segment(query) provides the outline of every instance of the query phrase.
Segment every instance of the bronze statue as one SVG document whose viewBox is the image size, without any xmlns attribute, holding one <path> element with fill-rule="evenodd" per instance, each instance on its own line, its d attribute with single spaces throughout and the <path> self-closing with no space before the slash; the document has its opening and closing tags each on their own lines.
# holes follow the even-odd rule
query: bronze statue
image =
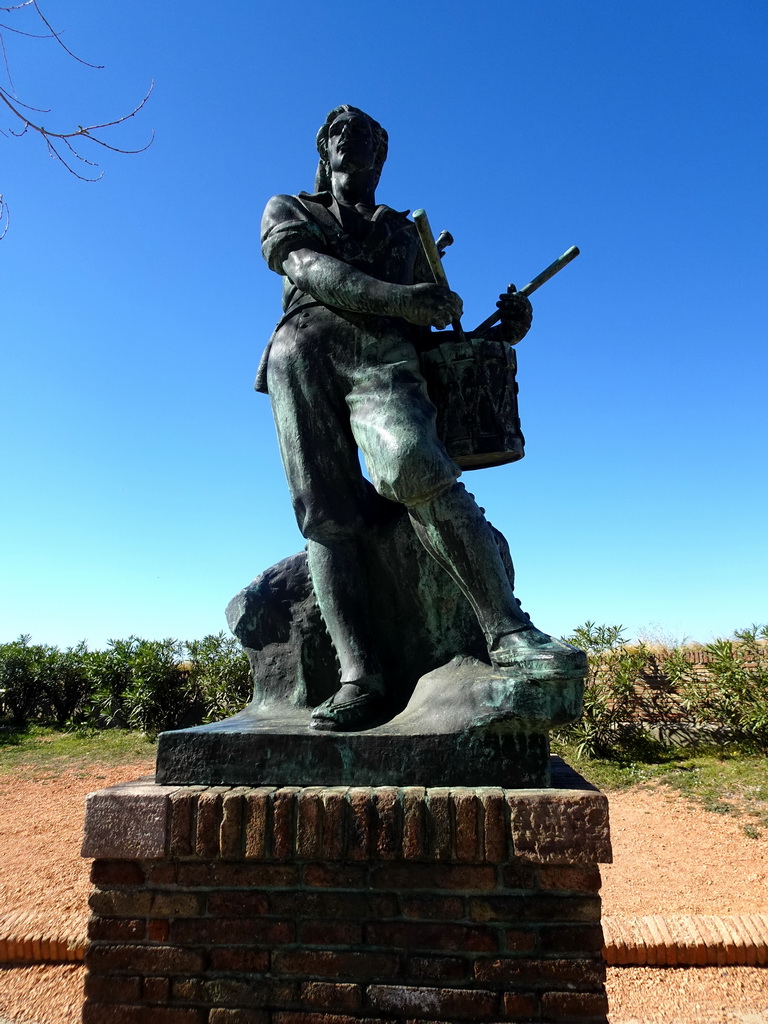
<svg viewBox="0 0 768 1024">
<path fill-rule="evenodd" d="M 363 549 L 377 508 L 358 463 L 361 453 L 377 496 L 405 508 L 418 540 L 462 591 L 481 625 L 492 667 L 501 675 L 541 682 L 581 677 L 587 668 L 584 653 L 538 630 L 517 602 L 497 539 L 471 494 L 457 481 L 461 471 L 437 433 L 436 412 L 423 375 L 423 356 L 451 335 L 442 329 L 462 316 L 461 298 L 435 281 L 414 224 L 405 214 L 376 203 L 375 192 L 387 152 L 387 133 L 372 117 L 347 104 L 331 110 L 316 139 L 320 157 L 314 194 L 278 195 L 269 200 L 262 221 L 262 252 L 270 268 L 283 277 L 283 314 L 263 355 L 256 386 L 271 397 L 282 459 L 299 528 L 306 539 L 311 581 L 339 663 L 338 690 L 312 710 L 310 726 L 320 730 L 358 730 L 374 726 L 387 716 L 389 683 L 373 639 L 368 562 Z M 499 296 L 500 325 L 485 327 L 479 338 L 509 346 L 527 334 L 532 316 L 530 301 L 518 291 Z"/>
</svg>

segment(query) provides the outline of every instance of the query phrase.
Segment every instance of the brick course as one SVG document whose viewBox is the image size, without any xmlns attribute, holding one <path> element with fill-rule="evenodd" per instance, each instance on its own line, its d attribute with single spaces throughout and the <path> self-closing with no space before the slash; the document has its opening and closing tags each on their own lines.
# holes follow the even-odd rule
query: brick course
<svg viewBox="0 0 768 1024">
<path fill-rule="evenodd" d="M 84 1024 L 375 1024 L 504 1021 L 594 1024 L 606 1021 L 598 863 L 610 857 L 606 800 L 592 789 L 519 791 L 485 788 L 297 788 L 155 787 L 151 792 L 154 845 L 160 843 L 158 821 L 165 821 L 165 851 L 151 858 L 139 855 L 146 845 L 135 833 L 142 786 L 130 786 L 130 830 L 120 833 L 119 787 L 98 794 L 86 826 L 85 852 L 94 856 Z M 106 820 L 111 825 L 103 859 L 97 855 Z"/>
</svg>

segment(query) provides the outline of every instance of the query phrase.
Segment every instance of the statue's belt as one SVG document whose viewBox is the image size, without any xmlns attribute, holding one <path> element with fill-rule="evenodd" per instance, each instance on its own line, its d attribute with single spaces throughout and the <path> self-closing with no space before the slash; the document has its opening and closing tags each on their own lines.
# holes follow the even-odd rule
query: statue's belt
<svg viewBox="0 0 768 1024">
<path fill-rule="evenodd" d="M 315 308 L 323 306 L 323 303 L 308 297 L 306 300 L 301 299 L 292 304 L 275 326 L 275 331 L 279 330 L 285 323 L 291 319 L 298 313 L 310 308 Z"/>
</svg>

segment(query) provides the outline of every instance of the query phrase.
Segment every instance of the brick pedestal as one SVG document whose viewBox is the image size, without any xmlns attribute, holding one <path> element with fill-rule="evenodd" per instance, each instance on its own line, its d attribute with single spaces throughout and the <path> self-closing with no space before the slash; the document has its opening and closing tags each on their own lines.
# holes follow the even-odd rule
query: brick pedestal
<svg viewBox="0 0 768 1024">
<path fill-rule="evenodd" d="M 84 1024 L 321 1024 L 478 1021 L 606 1022 L 598 863 L 611 860 L 606 799 L 576 775 L 560 775 L 562 789 L 508 790 L 489 788 L 248 788 L 160 787 L 148 779 L 91 794 L 88 801 L 83 856 L 94 858 Z"/>
</svg>

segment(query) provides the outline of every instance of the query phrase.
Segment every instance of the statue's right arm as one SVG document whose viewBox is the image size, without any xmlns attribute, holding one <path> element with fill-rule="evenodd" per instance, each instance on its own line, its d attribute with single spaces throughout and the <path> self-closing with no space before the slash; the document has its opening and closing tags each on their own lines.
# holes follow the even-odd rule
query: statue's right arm
<svg viewBox="0 0 768 1024">
<path fill-rule="evenodd" d="M 430 326 L 445 327 L 455 315 L 457 295 L 443 288 L 431 284 L 402 285 L 376 279 L 332 256 L 305 247 L 291 252 L 282 264 L 284 272 L 299 289 L 326 305 L 354 312 L 403 317 L 412 323 Z"/>
<path fill-rule="evenodd" d="M 270 200 L 264 212 L 261 229 L 262 253 L 271 269 L 288 277 L 296 287 L 325 305 L 354 312 L 401 317 L 415 324 L 444 327 L 461 313 L 461 301 L 457 295 L 437 285 L 421 283 L 411 285 L 397 284 L 376 279 L 327 253 L 323 233 L 295 196 L 277 195 Z"/>
</svg>

